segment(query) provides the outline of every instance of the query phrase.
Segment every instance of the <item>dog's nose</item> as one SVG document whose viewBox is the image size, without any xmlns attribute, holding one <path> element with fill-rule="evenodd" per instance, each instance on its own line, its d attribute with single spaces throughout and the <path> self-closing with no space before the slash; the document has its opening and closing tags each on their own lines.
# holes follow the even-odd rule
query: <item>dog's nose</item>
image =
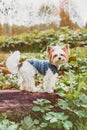
<svg viewBox="0 0 87 130">
<path fill-rule="evenodd" d="M 58 57 L 59 60 L 61 60 L 61 57 Z"/>
</svg>

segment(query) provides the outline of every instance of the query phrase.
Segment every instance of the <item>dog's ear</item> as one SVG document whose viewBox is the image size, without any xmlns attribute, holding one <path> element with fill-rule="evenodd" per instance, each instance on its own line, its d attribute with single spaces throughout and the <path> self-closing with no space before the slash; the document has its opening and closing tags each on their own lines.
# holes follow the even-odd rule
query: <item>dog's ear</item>
<svg viewBox="0 0 87 130">
<path fill-rule="evenodd" d="M 51 54 L 51 53 L 54 49 L 54 47 L 52 46 L 48 46 L 47 49 L 47 56 L 50 60 Z"/>
<path fill-rule="evenodd" d="M 53 50 L 53 46 L 48 46 L 47 48 L 47 52 L 49 52 L 49 53 Z"/>
<path fill-rule="evenodd" d="M 68 44 L 67 44 L 63 46 L 62 49 L 66 54 L 67 58 L 68 59 L 70 55 L 70 49 Z"/>
</svg>

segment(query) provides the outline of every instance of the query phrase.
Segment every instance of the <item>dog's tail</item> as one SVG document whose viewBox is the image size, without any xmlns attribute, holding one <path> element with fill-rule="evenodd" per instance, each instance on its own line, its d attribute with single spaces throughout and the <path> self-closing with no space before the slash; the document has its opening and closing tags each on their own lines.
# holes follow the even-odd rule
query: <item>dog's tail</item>
<svg viewBox="0 0 87 130">
<path fill-rule="evenodd" d="M 18 70 L 18 66 L 20 58 L 20 52 L 19 51 L 15 51 L 15 52 L 11 54 L 8 58 L 6 62 L 6 65 L 9 71 L 13 74 L 17 74 Z"/>
</svg>

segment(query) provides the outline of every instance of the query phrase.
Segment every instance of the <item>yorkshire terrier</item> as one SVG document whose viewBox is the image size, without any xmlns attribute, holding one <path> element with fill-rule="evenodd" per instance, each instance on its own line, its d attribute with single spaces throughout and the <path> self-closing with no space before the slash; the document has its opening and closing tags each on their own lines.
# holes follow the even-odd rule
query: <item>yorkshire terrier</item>
<svg viewBox="0 0 87 130">
<path fill-rule="evenodd" d="M 20 60 L 20 53 L 19 51 L 15 51 L 14 53 L 9 56 L 6 62 L 6 65 L 9 71 L 13 74 L 14 74 L 18 75 L 18 78 L 21 91 L 22 90 L 24 90 L 32 92 L 44 92 L 53 93 L 54 91 L 55 84 L 58 74 L 58 70 L 59 72 L 60 66 L 61 64 L 65 64 L 68 60 L 69 59 L 70 51 L 68 44 L 67 44 L 62 47 L 58 46 L 48 46 L 47 49 L 47 54 L 48 60 L 29 59 L 28 59 L 25 61 L 21 63 Z M 34 78 L 38 71 L 40 73 L 43 75 L 44 75 L 43 84 L 43 90 L 41 90 L 41 86 L 37 87 L 35 86 L 35 82 Z"/>
</svg>

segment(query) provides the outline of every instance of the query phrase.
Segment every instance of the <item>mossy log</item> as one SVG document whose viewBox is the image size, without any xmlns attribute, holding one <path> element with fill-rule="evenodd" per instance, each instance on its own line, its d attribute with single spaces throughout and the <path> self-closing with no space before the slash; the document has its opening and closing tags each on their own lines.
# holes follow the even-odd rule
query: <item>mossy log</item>
<svg viewBox="0 0 87 130">
<path fill-rule="evenodd" d="M 4 113 L 5 111 L 5 113 L 18 112 L 24 113 L 26 110 L 26 112 L 28 111 L 34 106 L 33 101 L 39 99 L 46 99 L 51 101 L 53 105 L 54 104 L 55 104 L 59 97 L 58 96 L 56 93 L 50 93 L 52 94 L 46 93 L 33 93 L 24 91 L 16 90 L 4 90 L 2 91 L 1 89 L 0 94 L 0 113 Z"/>
</svg>

